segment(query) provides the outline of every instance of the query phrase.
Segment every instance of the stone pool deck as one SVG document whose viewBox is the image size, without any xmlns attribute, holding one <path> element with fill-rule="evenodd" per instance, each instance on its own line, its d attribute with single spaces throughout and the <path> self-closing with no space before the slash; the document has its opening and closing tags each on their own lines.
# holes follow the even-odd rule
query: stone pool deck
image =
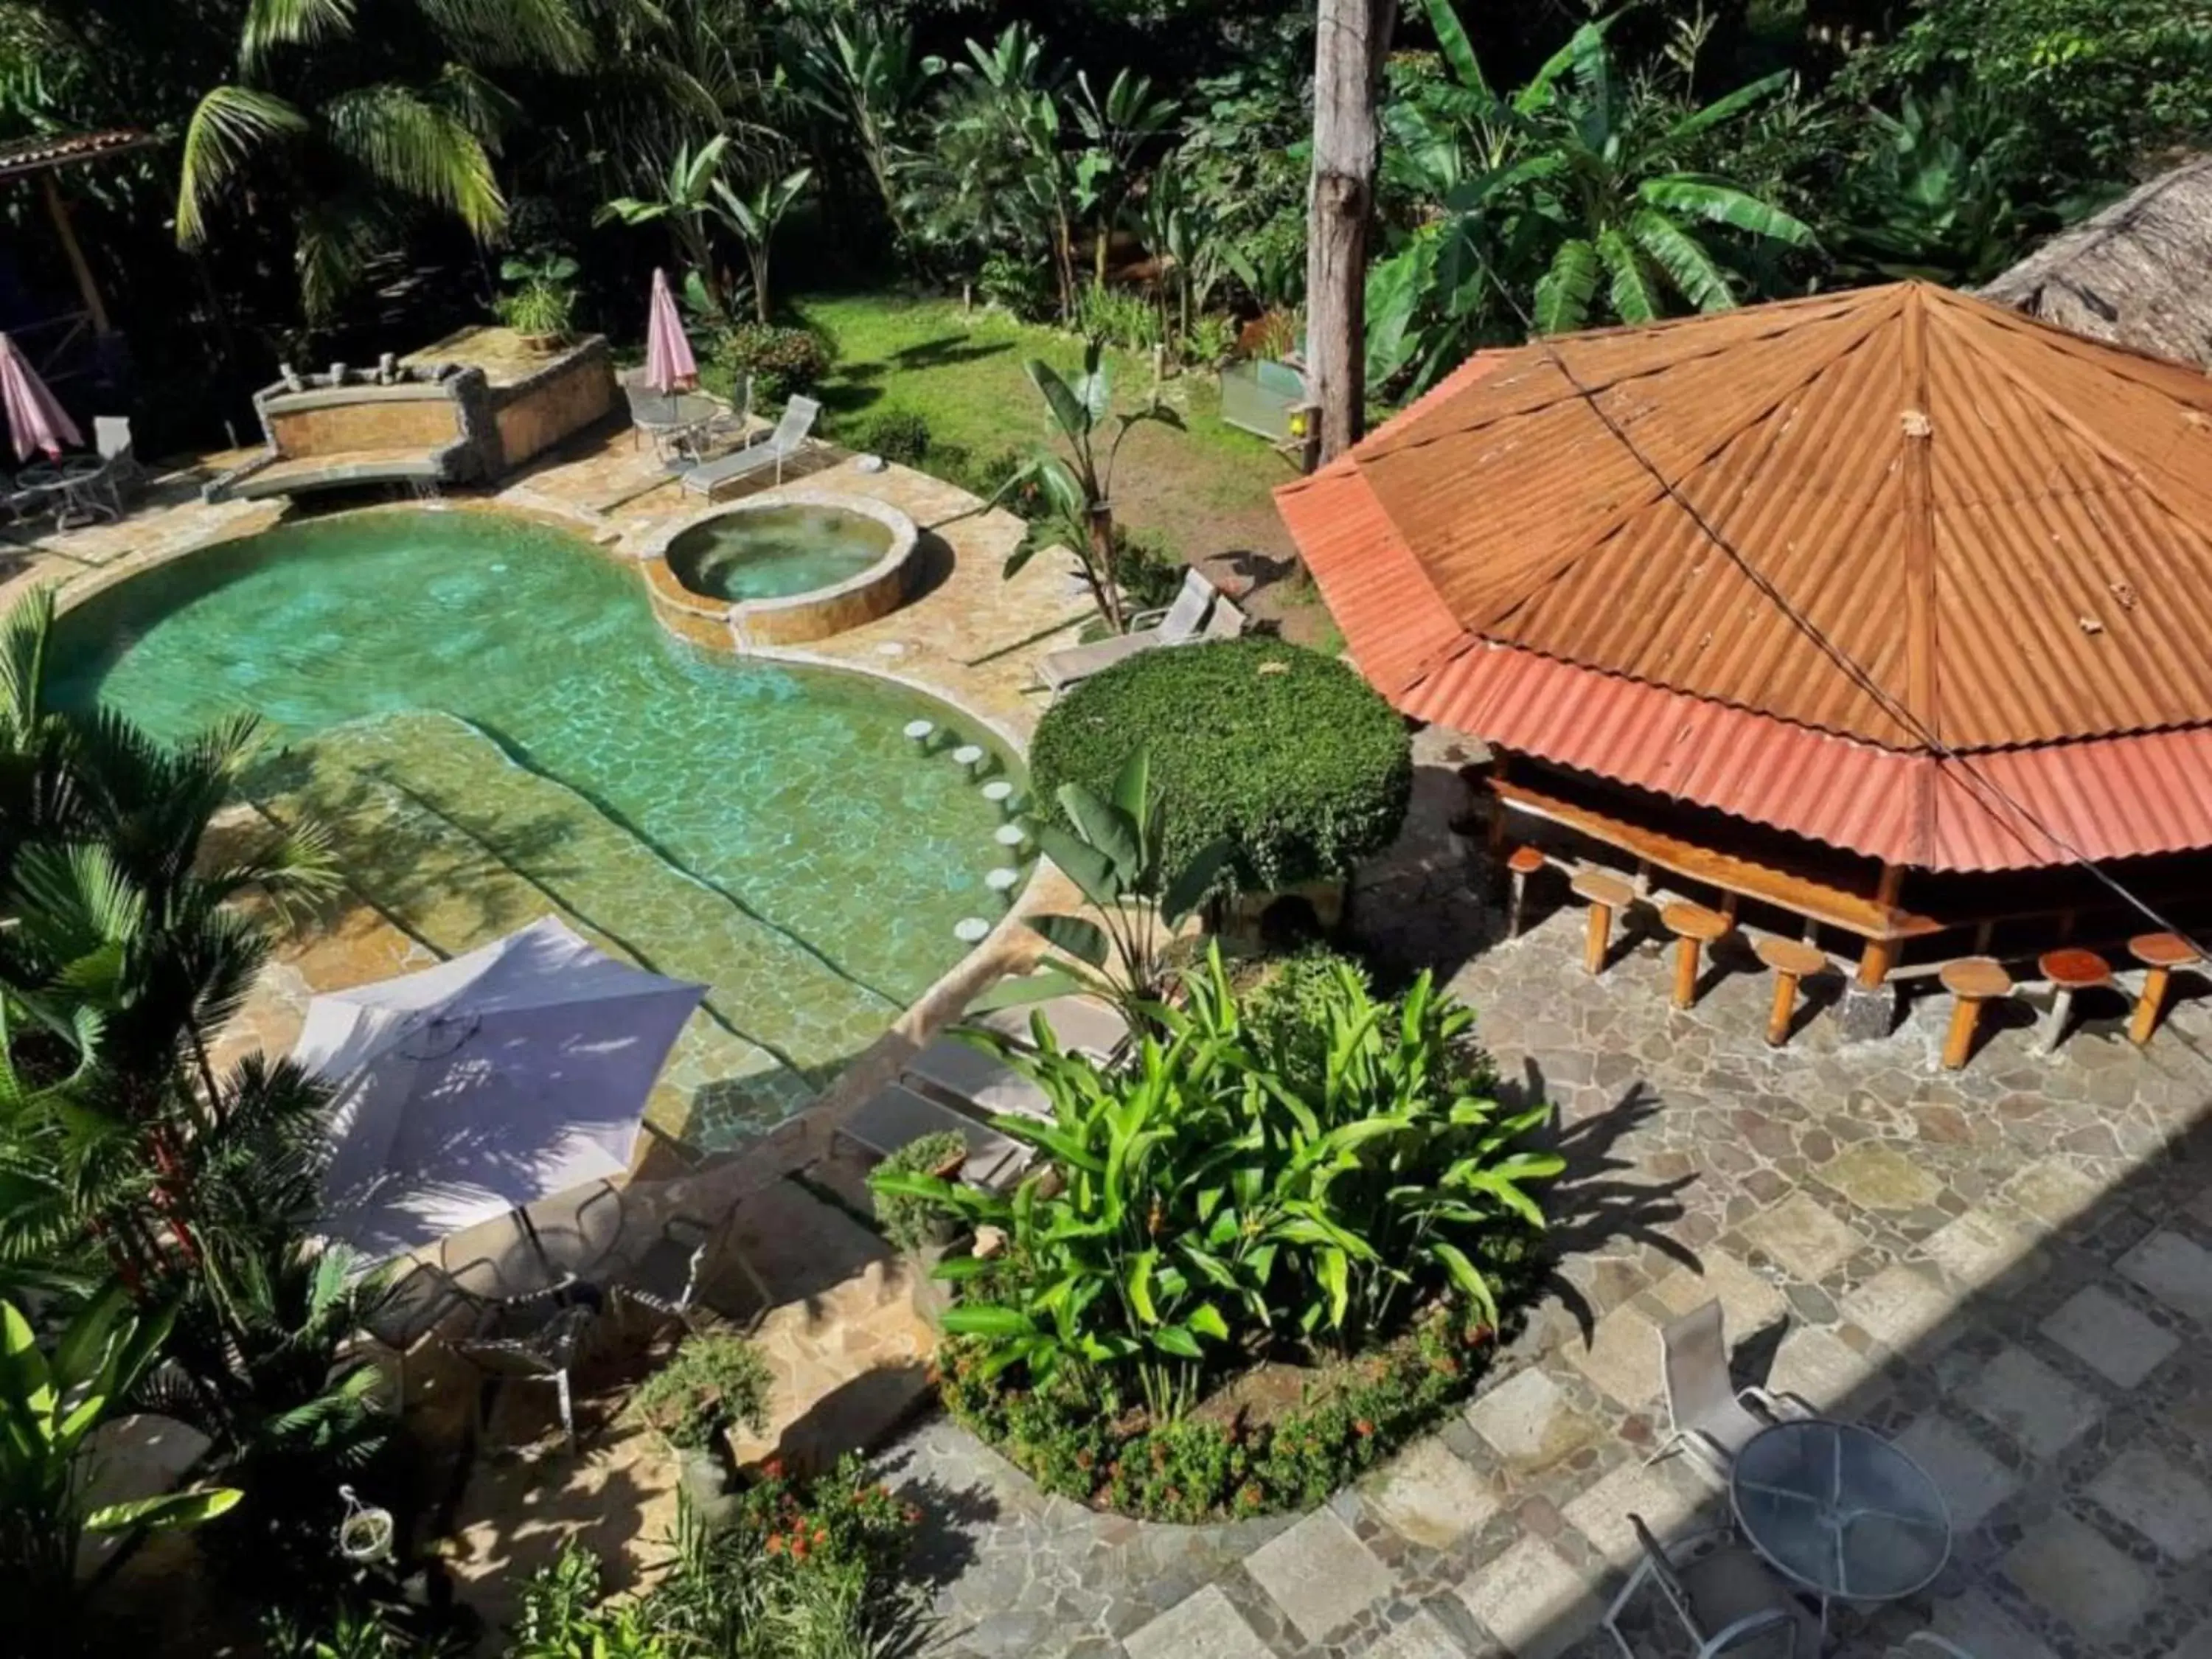
<svg viewBox="0 0 2212 1659">
<path fill-rule="evenodd" d="M 1631 1511 L 1664 1535 L 1725 1521 L 1725 1495 L 1687 1458 L 1642 1467 L 1662 1429 L 1656 1326 L 1717 1295 L 1743 1372 L 1899 1439 L 1940 1482 L 1956 1521 L 1953 1559 L 1931 1591 L 1898 1607 L 1838 1614 L 1845 1659 L 1876 1659 L 1908 1631 L 1931 1626 L 1983 1659 L 2212 1659 L 2212 1166 L 2200 1125 L 2212 1088 L 2212 1004 L 2198 980 L 2147 1052 L 2132 1049 L 2106 1006 L 2049 1062 L 2029 1055 L 2030 1030 L 2008 1024 L 1961 1075 L 1935 1069 L 1945 1008 L 1923 1000 L 1887 1040 L 1846 1044 L 1824 1014 L 1778 1053 L 1761 1042 L 1769 981 L 1756 971 L 1728 974 L 1686 1014 L 1669 1007 L 1665 957 L 1647 945 L 1593 981 L 1580 970 L 1581 913 L 1559 913 L 1508 944 L 1440 832 L 1447 775 L 1424 769 L 1425 809 L 1396 853 L 1364 875 L 1354 903 L 1372 945 L 1437 969 L 1470 1004 L 1510 1086 L 1557 1101 L 1571 1172 L 1559 1194 L 1565 1281 L 1469 1407 L 1382 1474 L 1311 1515 L 1200 1529 L 1138 1525 L 1051 1498 L 946 1422 L 921 1426 L 885 1459 L 935 1514 L 936 1652 L 948 1659 L 1261 1659 L 1261 1656 L 1617 1659 L 1595 1619 L 1632 1561 Z"/>
</svg>

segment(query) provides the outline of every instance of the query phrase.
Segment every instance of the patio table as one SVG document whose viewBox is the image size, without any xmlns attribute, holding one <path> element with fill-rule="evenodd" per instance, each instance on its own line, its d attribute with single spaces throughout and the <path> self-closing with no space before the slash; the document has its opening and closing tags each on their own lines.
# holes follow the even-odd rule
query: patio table
<svg viewBox="0 0 2212 1659">
<path fill-rule="evenodd" d="M 98 457 L 78 457 L 58 465 L 34 466 L 17 475 L 18 489 L 44 493 L 57 501 L 55 521 L 58 531 L 72 528 L 72 520 L 78 523 L 95 522 L 103 515 L 112 520 L 120 517 L 119 507 L 102 499 L 102 494 L 112 488 L 106 460 Z"/>
<path fill-rule="evenodd" d="M 1936 1578 L 1948 1560 L 1952 1539 L 1948 1511 L 1933 1479 L 1892 1442 L 1856 1425 L 1819 1419 L 1780 1423 L 1752 1437 L 1737 1455 L 1730 1477 L 1731 1500 L 1744 1537 L 1785 1577 L 1820 1597 L 1824 1629 L 1829 1601 L 1881 1602 L 1911 1596 Z"/>
<path fill-rule="evenodd" d="M 725 410 L 719 400 L 697 393 L 680 393 L 671 396 L 640 395 L 633 401 L 632 423 L 653 440 L 657 451 L 665 454 L 672 448 L 680 459 L 687 456 L 687 449 Z"/>
</svg>

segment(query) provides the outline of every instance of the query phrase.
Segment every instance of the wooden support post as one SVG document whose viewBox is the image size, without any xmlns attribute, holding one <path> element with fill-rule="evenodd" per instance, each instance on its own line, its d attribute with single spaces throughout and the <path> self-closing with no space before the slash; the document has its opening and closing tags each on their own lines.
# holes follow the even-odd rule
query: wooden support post
<svg viewBox="0 0 2212 1659">
<path fill-rule="evenodd" d="M 1799 981 L 1795 975 L 1782 972 L 1776 975 L 1776 983 L 1765 1036 L 1768 1046 L 1778 1048 L 1785 1044 L 1795 1009 Z"/>
<path fill-rule="evenodd" d="M 42 189 L 48 214 L 53 224 L 86 311 L 90 316 L 97 333 L 105 336 L 112 331 L 109 318 L 88 262 L 75 234 L 67 205 L 61 194 L 53 169 L 41 174 Z"/>
<path fill-rule="evenodd" d="M 1593 902 L 1589 907 L 1586 931 L 1584 964 L 1586 973 L 1595 976 L 1602 971 L 1608 953 L 1611 927 L 1611 909 L 1607 905 Z"/>
<path fill-rule="evenodd" d="M 1693 936 L 1686 934 L 1678 939 L 1672 998 L 1674 1006 L 1680 1010 L 1693 1006 L 1700 962 L 1700 942 Z"/>
<path fill-rule="evenodd" d="M 2148 1042 L 2154 1031 L 2171 976 L 2172 969 L 2163 963 L 2148 967 L 2130 1018 L 2129 1034 L 2130 1040 L 2136 1046 L 2142 1047 Z"/>
<path fill-rule="evenodd" d="M 1981 1006 L 1981 999 L 1957 996 L 1954 1000 L 1942 1054 L 1942 1064 L 1944 1070 L 1955 1071 L 1964 1066 L 1972 1051 Z"/>
<path fill-rule="evenodd" d="M 1864 989 L 1874 990 L 1881 988 L 1894 964 L 1897 946 L 1893 939 L 1869 939 L 1866 943 L 1856 976 L 1856 983 Z"/>
</svg>

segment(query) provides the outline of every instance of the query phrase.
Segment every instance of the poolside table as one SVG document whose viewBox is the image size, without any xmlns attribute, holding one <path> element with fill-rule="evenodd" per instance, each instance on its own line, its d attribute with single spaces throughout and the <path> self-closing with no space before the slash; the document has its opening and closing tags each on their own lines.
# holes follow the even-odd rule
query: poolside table
<svg viewBox="0 0 2212 1659">
<path fill-rule="evenodd" d="M 1830 1601 L 1882 1602 L 1912 1595 L 1936 1578 L 1948 1561 L 1952 1538 L 1948 1510 L 1932 1478 L 1893 1443 L 1856 1425 L 1801 1419 L 1768 1427 L 1743 1445 L 1730 1471 L 1731 1499 L 1741 1529 L 1753 1548 L 1787 1579 L 1820 1597 L 1824 1632 Z"/>
<path fill-rule="evenodd" d="M 657 452 L 665 457 L 672 453 L 680 459 L 695 459 L 690 452 L 702 436 L 726 410 L 726 406 L 715 398 L 697 393 L 678 393 L 672 396 L 641 395 L 634 400 L 631 411 L 634 426 L 653 440 Z"/>
<path fill-rule="evenodd" d="M 121 516 L 119 506 L 102 498 L 114 493 L 106 460 L 97 457 L 77 457 L 54 465 L 34 466 L 17 475 L 17 489 L 46 494 L 56 502 L 55 519 L 57 531 L 65 531 L 78 525 L 96 522 L 103 516 L 112 520 Z"/>
</svg>

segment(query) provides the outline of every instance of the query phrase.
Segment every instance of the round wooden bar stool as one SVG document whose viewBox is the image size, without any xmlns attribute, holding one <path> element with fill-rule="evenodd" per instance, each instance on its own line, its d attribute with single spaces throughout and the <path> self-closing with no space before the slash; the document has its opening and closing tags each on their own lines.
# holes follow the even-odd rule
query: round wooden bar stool
<svg viewBox="0 0 2212 1659">
<path fill-rule="evenodd" d="M 1608 872 L 1590 867 L 1577 871 L 1571 879 L 1571 890 L 1589 904 L 1584 961 L 1585 971 L 1594 976 L 1602 971 L 1610 947 L 1610 932 L 1614 915 L 1634 900 L 1635 891 L 1629 883 Z"/>
<path fill-rule="evenodd" d="M 1542 852 L 1532 846 L 1523 845 L 1514 849 L 1505 862 L 1510 881 L 1509 938 L 1517 938 L 1525 927 L 1527 899 L 1530 878 L 1545 867 L 1547 860 Z"/>
<path fill-rule="evenodd" d="M 2055 988 L 2056 994 L 2039 1052 L 2046 1056 L 2055 1053 L 2066 1032 L 2078 992 L 2111 984 L 2112 970 L 2105 957 L 2094 951 L 2077 947 L 2065 947 L 2045 952 L 2039 960 L 2039 973 Z"/>
<path fill-rule="evenodd" d="M 1998 962 L 1986 957 L 1971 957 L 1953 961 L 1942 966 L 1938 978 L 1954 1000 L 1942 1055 L 1942 1068 L 1954 1071 L 1962 1068 L 1972 1053 L 1984 1004 L 1991 999 L 2010 995 L 2014 985 L 2009 975 Z"/>
<path fill-rule="evenodd" d="M 1726 935 L 1734 928 L 1731 920 L 1721 913 L 1694 903 L 1678 902 L 1667 905 L 1661 913 L 1662 922 L 1677 939 L 1673 995 L 1674 1007 L 1689 1009 L 1695 1002 L 1701 947 Z"/>
<path fill-rule="evenodd" d="M 2137 1046 L 2147 1045 L 2159 1022 L 2173 969 L 2197 960 L 2197 951 L 2180 937 L 2167 932 L 2138 935 L 2130 939 L 2127 946 L 2132 957 L 2147 969 L 2142 990 L 2136 1000 L 2129 1028 L 2130 1039 Z"/>
<path fill-rule="evenodd" d="M 1781 1047 L 1786 1042 L 1802 979 L 1821 971 L 1829 965 L 1826 954 L 1810 943 L 1775 936 L 1760 937 L 1754 947 L 1759 960 L 1778 976 L 1765 1039 L 1771 1047 Z"/>
</svg>

